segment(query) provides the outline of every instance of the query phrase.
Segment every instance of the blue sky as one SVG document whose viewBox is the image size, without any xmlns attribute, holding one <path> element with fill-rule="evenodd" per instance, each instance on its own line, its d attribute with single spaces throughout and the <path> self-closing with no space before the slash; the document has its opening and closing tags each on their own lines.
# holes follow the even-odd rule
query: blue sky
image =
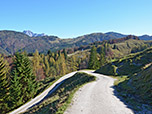
<svg viewBox="0 0 152 114">
<path fill-rule="evenodd" d="M 74 37 L 95 32 L 101 32 L 105 33 L 106 32 L 113 31 L 122 33 L 127 34 L 133 34 L 138 35 L 147 34 L 152 35 L 152 0 L 0 0 L 0 30 L 13 30 L 17 31 L 30 30 L 37 33 L 45 33 L 49 35 L 54 35 L 58 36 L 62 38 Z"/>
</svg>

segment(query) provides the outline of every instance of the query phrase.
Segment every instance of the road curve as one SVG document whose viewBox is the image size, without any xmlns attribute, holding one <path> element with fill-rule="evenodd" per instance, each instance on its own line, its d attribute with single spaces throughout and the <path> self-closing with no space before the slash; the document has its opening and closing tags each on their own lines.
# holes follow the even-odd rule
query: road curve
<svg viewBox="0 0 152 114">
<path fill-rule="evenodd" d="M 133 114 L 133 111 L 132 111 L 126 107 L 126 105 L 122 102 L 115 96 L 114 95 L 112 85 L 113 87 L 114 80 L 113 78 L 99 74 L 90 72 L 91 71 L 83 71 L 89 74 L 91 74 L 97 77 L 97 80 L 93 82 L 87 84 L 78 90 L 75 95 L 72 102 L 68 108 L 65 112 L 64 114 Z"/>
<path fill-rule="evenodd" d="M 8 114 L 17 114 L 25 112 L 26 110 L 33 106 L 41 101 L 47 96 L 48 96 L 49 93 L 50 95 L 50 91 L 53 90 L 54 87 L 57 87 L 55 86 L 64 80 L 74 75 L 76 72 L 71 72 L 73 73 L 70 73 L 62 77 L 58 80 L 52 85 L 47 89 L 39 95 L 30 101 L 23 105 L 17 109 L 16 109 Z"/>
</svg>

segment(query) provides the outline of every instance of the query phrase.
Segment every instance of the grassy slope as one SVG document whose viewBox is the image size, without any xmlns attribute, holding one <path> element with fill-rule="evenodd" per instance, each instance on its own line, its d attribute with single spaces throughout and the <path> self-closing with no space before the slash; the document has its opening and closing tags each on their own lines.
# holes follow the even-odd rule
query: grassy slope
<svg viewBox="0 0 152 114">
<path fill-rule="evenodd" d="M 129 56 L 122 58 L 118 60 L 116 60 L 107 64 L 103 66 L 95 72 L 104 74 L 109 75 L 126 75 L 134 73 L 136 73 L 146 66 L 148 64 L 152 62 L 152 47 L 150 48 L 138 53 L 129 55 Z"/>
<path fill-rule="evenodd" d="M 33 113 L 34 114 L 62 114 L 65 110 L 70 102 L 73 96 L 76 91 L 80 87 L 86 83 L 92 81 L 96 80 L 95 79 L 95 77 L 87 74 L 85 73 L 77 73 L 72 77 L 68 78 L 65 82 L 61 84 L 59 88 L 52 94 L 49 97 L 39 104 L 31 108 L 29 111 L 25 112 L 25 114 Z"/>
<path fill-rule="evenodd" d="M 125 56 L 133 52 L 133 50 L 139 48 L 137 51 L 137 52 L 141 51 L 146 48 L 151 46 L 151 41 L 147 41 L 139 40 L 130 39 L 123 42 L 114 44 L 111 44 L 112 49 L 113 53 L 116 58 L 121 58 L 119 57 Z"/>
<path fill-rule="evenodd" d="M 149 67 L 136 75 L 131 78 L 129 83 L 127 84 L 130 85 L 132 88 L 132 93 L 134 93 L 139 99 L 143 101 L 143 103 L 148 103 L 152 105 L 152 66 Z"/>
<path fill-rule="evenodd" d="M 115 85 L 115 91 L 121 100 L 122 99 L 125 103 L 126 105 L 133 109 L 135 113 L 151 113 L 152 111 L 152 65 L 135 75 L 133 75 L 129 78 L 131 79 L 125 79 L 125 81 L 122 77 L 122 80 Z"/>
</svg>

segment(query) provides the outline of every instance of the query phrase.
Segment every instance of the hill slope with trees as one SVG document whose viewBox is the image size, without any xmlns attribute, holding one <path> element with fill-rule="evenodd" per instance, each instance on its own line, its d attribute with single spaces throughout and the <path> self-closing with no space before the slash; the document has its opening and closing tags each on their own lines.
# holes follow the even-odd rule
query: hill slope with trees
<svg viewBox="0 0 152 114">
<path fill-rule="evenodd" d="M 7 55 L 12 54 L 13 54 L 17 51 L 22 50 L 24 51 L 25 49 L 28 53 L 32 53 L 35 52 L 36 48 L 40 53 L 48 53 L 46 52 L 50 49 L 53 51 L 59 50 L 65 48 L 74 47 L 78 47 L 82 45 L 87 45 L 94 42 L 99 41 L 101 41 L 113 39 L 117 39 L 122 37 L 126 37 L 126 35 L 121 34 L 112 32 L 106 33 L 95 33 L 89 34 L 74 38 L 62 39 L 56 36 L 43 36 L 31 37 L 21 32 L 11 31 L 3 30 L 5 31 L 0 31 L 0 52 Z"/>
<path fill-rule="evenodd" d="M 152 48 L 151 48 L 144 50 L 144 51 L 129 55 L 122 58 L 109 63 L 103 66 L 101 66 L 101 68 L 95 71 L 98 73 L 100 73 L 113 76 L 116 75 L 127 75 L 131 74 L 136 73 L 142 70 L 142 68 L 146 66 L 148 64 L 152 62 Z"/>
</svg>

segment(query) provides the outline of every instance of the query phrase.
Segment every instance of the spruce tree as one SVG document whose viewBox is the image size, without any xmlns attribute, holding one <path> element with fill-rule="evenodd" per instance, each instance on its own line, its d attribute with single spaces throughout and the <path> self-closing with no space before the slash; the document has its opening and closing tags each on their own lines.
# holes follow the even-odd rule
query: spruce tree
<svg viewBox="0 0 152 114">
<path fill-rule="evenodd" d="M 56 52 L 54 56 L 55 61 L 57 61 L 59 56 L 57 52 Z"/>
<path fill-rule="evenodd" d="M 10 98 L 11 104 L 10 104 L 12 108 L 14 108 L 22 104 L 23 102 L 22 103 L 23 98 L 22 91 L 21 92 L 22 86 L 21 82 L 20 84 L 20 78 L 22 77 L 18 77 L 18 74 L 16 69 L 12 72 L 12 76 L 13 76 L 11 80 L 10 94 Z"/>
<path fill-rule="evenodd" d="M 7 103 L 9 95 L 9 75 L 8 70 L 9 68 L 6 62 L 5 60 L 4 62 L 3 56 L 2 58 L 0 54 L 0 111 L 1 113 L 5 113 L 8 109 L 8 103 Z"/>
<path fill-rule="evenodd" d="M 91 52 L 89 61 L 88 65 L 89 64 L 88 68 L 91 69 L 95 69 L 99 68 L 99 62 L 97 56 L 96 47 L 94 45 L 91 50 Z"/>
<path fill-rule="evenodd" d="M 19 84 L 22 84 L 20 85 L 21 87 L 21 94 L 22 96 L 20 97 L 23 97 L 23 101 L 22 101 L 23 103 L 30 99 L 31 98 L 36 94 L 36 82 L 34 74 L 33 76 L 33 71 L 31 65 L 31 63 L 28 57 L 25 55 L 21 53 L 16 53 L 14 61 L 14 64 L 12 70 L 13 68 L 12 75 L 13 73 L 12 77 L 16 77 L 14 76 L 17 75 L 17 77 L 19 80 Z M 14 86 L 13 83 L 10 85 Z"/>
<path fill-rule="evenodd" d="M 12 80 L 16 80 L 14 79 L 13 79 L 15 76 L 16 74 L 18 79 L 19 79 L 19 83 L 21 87 L 21 91 L 20 89 L 21 93 L 21 96 L 22 98 L 25 97 L 25 94 L 27 87 L 24 86 L 27 86 L 26 79 L 27 81 L 27 77 L 25 75 L 25 70 L 24 72 L 25 67 L 24 62 L 24 55 L 18 52 L 15 54 L 14 61 L 12 70 Z M 12 83 L 11 86 L 12 86 L 11 89 L 12 87 L 11 91 L 16 91 L 14 87 L 13 87 L 15 83 Z M 23 101 L 24 103 L 23 98 L 21 102 L 23 103 Z"/>
<path fill-rule="evenodd" d="M 33 98 L 37 91 L 37 84 L 35 74 L 34 76 L 32 67 L 31 62 L 27 56 L 25 55 L 24 54 L 25 58 L 24 62 L 25 68 L 24 72 L 25 70 L 25 74 L 26 78 L 24 78 L 28 80 L 25 80 L 27 84 L 27 88 L 26 95 L 24 99 L 27 100 L 31 98 Z"/>
</svg>

